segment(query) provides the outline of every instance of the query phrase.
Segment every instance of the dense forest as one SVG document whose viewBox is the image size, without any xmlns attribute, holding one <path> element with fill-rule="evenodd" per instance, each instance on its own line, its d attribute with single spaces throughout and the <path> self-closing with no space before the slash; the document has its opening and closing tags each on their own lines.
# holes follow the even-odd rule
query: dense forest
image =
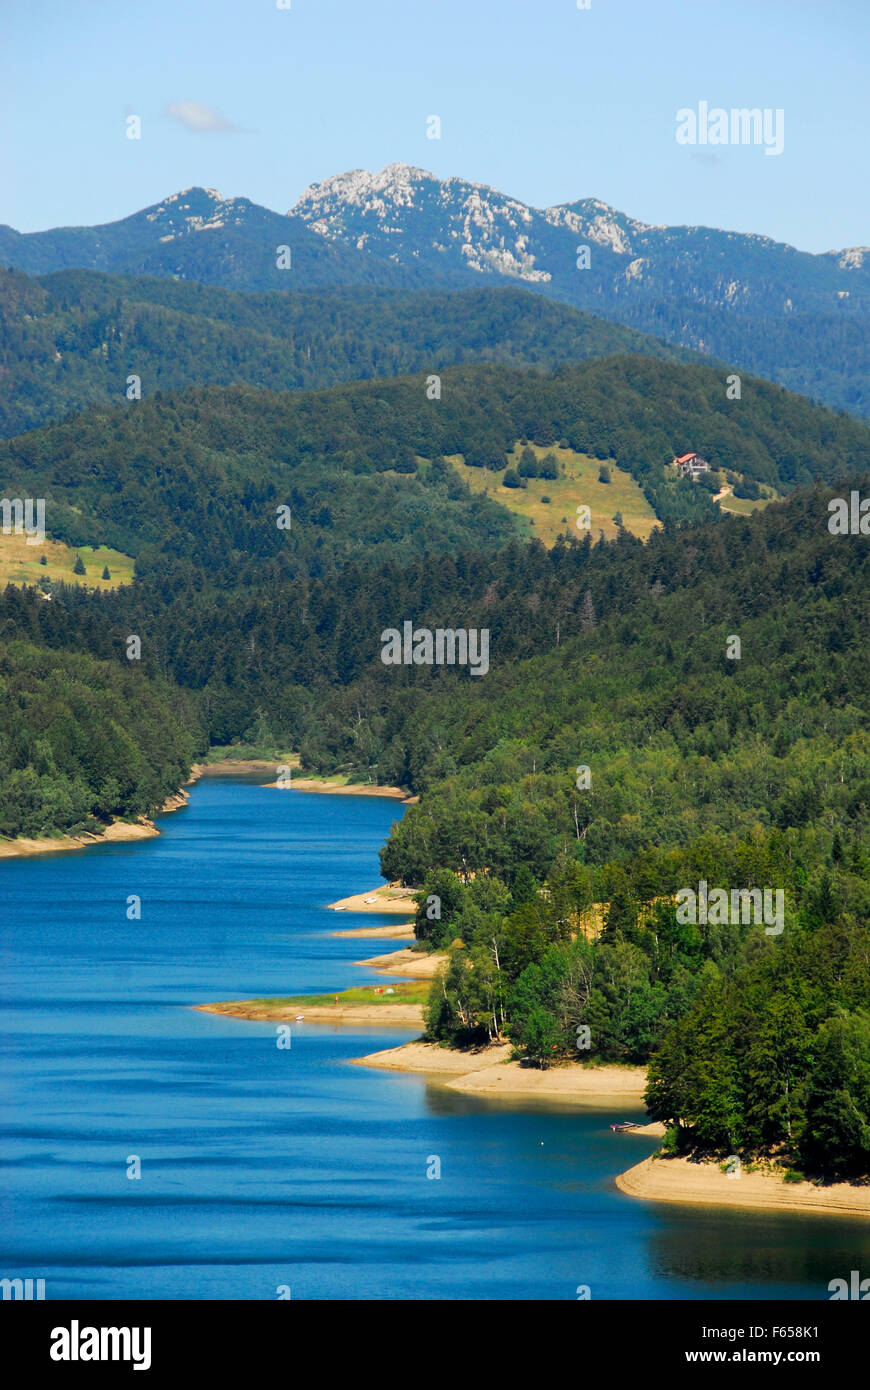
<svg viewBox="0 0 870 1390">
<path fill-rule="evenodd" d="M 55 652 L 12 637 L 12 624 L 6 621 L 0 651 L 0 835 L 38 837 L 51 832 L 100 832 L 111 820 L 153 815 L 187 778 L 192 760 L 205 747 L 194 702 L 170 682 L 147 678 L 134 662 L 100 662 L 83 653 Z"/>
<path fill-rule="evenodd" d="M 723 314 L 720 309 L 673 293 L 654 305 L 621 303 L 618 312 L 590 304 L 584 306 L 644 333 L 688 346 L 739 365 L 739 369 L 770 378 L 792 391 L 863 417 L 870 415 L 870 335 L 865 316 L 853 315 L 839 308 L 813 312 Z"/>
<path fill-rule="evenodd" d="M 166 279 L 112 276 L 84 270 L 61 271 L 38 279 L 0 268 L 0 437 L 12 436 L 88 406 L 118 403 L 126 398 L 128 375 L 138 375 L 144 397 L 193 385 L 249 385 L 271 389 L 312 389 L 347 381 L 442 370 L 442 365 L 476 361 L 548 368 L 617 353 L 636 353 L 673 361 L 690 361 L 698 355 L 520 289 L 472 289 L 447 293 L 356 288 L 253 295 Z"/>
<path fill-rule="evenodd" d="M 675 453 L 696 448 L 719 470 L 732 470 L 751 482 L 781 492 L 818 480 L 831 481 L 860 472 L 868 455 L 870 426 L 755 379 L 745 378 L 740 401 L 727 399 L 724 374 L 708 366 L 678 365 L 638 356 L 616 356 L 543 372 L 490 364 L 448 368 L 440 376 L 440 399 L 429 398 L 426 375 L 348 384 L 314 392 L 271 392 L 250 387 L 196 388 L 92 410 L 0 443 L 0 471 L 8 496 L 44 496 L 50 533 L 74 546 L 101 543 L 140 558 L 140 575 L 186 558 L 226 586 L 234 570 L 248 559 L 279 564 L 284 574 L 310 573 L 331 555 L 339 560 L 379 551 L 402 561 L 427 549 L 449 552 L 487 540 L 501 543 L 514 527 L 508 515 L 481 495 L 472 499 L 443 458 L 454 455 L 497 476 L 507 468 L 507 451 L 522 439 L 544 446 L 562 441 L 580 453 L 616 463 L 635 478 L 659 519 L 679 521 L 716 514 L 711 492 L 678 476 L 668 466 Z M 284 530 L 275 525 L 278 506 L 290 507 L 293 524 Z"/>
<path fill-rule="evenodd" d="M 728 402 L 719 371 L 634 356 L 603 359 L 549 373 L 485 364 L 445 370 L 440 401 L 428 399 L 423 376 L 282 395 L 252 388 L 198 388 L 86 413 L 18 437 L 0 447 L 6 490 L 46 496 L 49 531 L 75 543 L 105 539 L 137 557 L 137 583 L 107 593 L 56 584 L 50 596 L 9 585 L 0 597 L 0 789 L 3 836 L 73 830 L 154 811 L 209 742 L 295 747 L 307 770 L 408 786 L 420 795 L 383 846 L 383 874 L 418 888 L 420 946 L 448 953 L 427 1009 L 428 1036 L 460 1047 L 502 1035 L 534 1064 L 580 1055 L 649 1065 L 650 1113 L 669 1124 L 669 1145 L 715 1152 L 777 1151 L 807 1172 L 846 1177 L 870 1173 L 870 736 L 867 731 L 870 558 L 866 537 L 829 533 L 830 484 L 870 495 L 870 429 L 748 378 L 740 402 Z M 518 539 L 509 515 L 489 498 L 473 496 L 447 460 L 454 455 L 499 474 L 516 440 L 547 446 L 562 439 L 593 457 L 616 460 L 640 481 L 664 523 L 644 545 L 622 529 L 613 543 L 571 533 L 551 549 Z M 383 665 L 381 634 L 405 622 L 488 631 L 490 670 L 479 680 L 462 667 Z M 789 497 L 750 517 L 720 515 L 708 491 L 667 473 L 671 453 L 688 446 Z M 782 929 L 771 935 L 758 920 L 684 922 L 675 895 L 701 884 L 782 893 Z M 140 636 L 142 657 L 128 661 L 129 635 Z M 288 530 L 274 524 L 281 505 L 293 512 Z"/>
<path fill-rule="evenodd" d="M 678 547 L 656 537 L 647 549 L 635 603 L 581 604 L 574 619 L 587 630 L 516 668 L 493 665 L 488 680 L 386 709 L 383 730 L 392 747 L 406 752 L 424 795 L 395 828 L 381 858 L 384 873 L 421 886 L 417 932 L 451 956 L 429 1008 L 429 1035 L 460 1044 L 506 1031 L 526 1057 L 577 1056 L 579 1029 L 587 1029 L 593 1056 L 651 1064 L 648 1098 L 653 1116 L 673 1126 L 672 1143 L 724 1152 L 783 1146 L 809 1171 L 863 1174 L 870 1164 L 870 854 L 870 739 L 867 732 L 869 593 L 867 544 L 841 548 L 824 531 L 823 498 L 810 494 L 753 520 L 692 533 L 692 555 L 674 573 Z M 782 937 L 745 922 L 683 923 L 674 902 L 679 889 L 703 883 L 783 892 Z M 740 633 L 741 659 L 728 660 L 728 637 Z"/>
</svg>

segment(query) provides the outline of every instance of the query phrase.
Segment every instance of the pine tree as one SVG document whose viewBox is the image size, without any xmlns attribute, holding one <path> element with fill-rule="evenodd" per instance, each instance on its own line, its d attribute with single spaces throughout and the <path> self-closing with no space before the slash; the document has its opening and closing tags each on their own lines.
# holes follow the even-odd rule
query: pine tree
<svg viewBox="0 0 870 1390">
<path fill-rule="evenodd" d="M 111 580 L 111 575 L 108 566 L 105 564 L 101 576 L 103 580 Z"/>
<path fill-rule="evenodd" d="M 80 554 L 77 554 L 73 569 L 73 573 L 80 576 L 86 574 L 86 569 Z"/>
<path fill-rule="evenodd" d="M 580 630 L 584 632 L 591 631 L 596 625 L 596 616 L 591 591 L 587 590 L 585 593 L 580 616 Z"/>
</svg>

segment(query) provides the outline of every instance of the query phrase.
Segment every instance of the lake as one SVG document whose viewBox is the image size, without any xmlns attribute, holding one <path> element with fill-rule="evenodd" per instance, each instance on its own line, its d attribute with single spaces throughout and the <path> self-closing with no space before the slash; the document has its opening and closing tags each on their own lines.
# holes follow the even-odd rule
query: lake
<svg viewBox="0 0 870 1390">
<path fill-rule="evenodd" d="M 3 1194 L 0 1212 L 0 1276 L 45 1278 L 47 1298 L 275 1300 L 282 1285 L 297 1299 L 574 1299 L 585 1284 L 594 1299 L 828 1299 L 828 1281 L 870 1264 L 870 1228 L 843 1219 L 649 1205 L 620 1194 L 613 1176 L 652 1151 L 650 1140 L 611 1133 L 610 1121 L 641 1114 L 638 1108 L 600 1110 L 463 1096 L 426 1083 L 425 1078 L 354 1067 L 349 1059 L 404 1041 L 416 1032 L 386 1026 L 294 1025 L 291 1049 L 276 1047 L 276 1027 L 195 1012 L 194 1003 L 338 989 L 383 978 L 352 964 L 389 946 L 329 935 L 336 929 L 396 919 L 326 913 L 325 904 L 379 882 L 377 851 L 402 805 L 388 799 L 276 791 L 240 777 L 204 779 L 192 788 L 189 808 L 160 819 L 160 838 L 0 863 L 3 1084 Z M 127 920 L 127 899 L 141 898 L 141 920 Z M 441 1179 L 426 1178 L 432 1155 L 440 1159 Z M 127 1177 L 133 1155 L 140 1160 L 141 1178 Z"/>
</svg>

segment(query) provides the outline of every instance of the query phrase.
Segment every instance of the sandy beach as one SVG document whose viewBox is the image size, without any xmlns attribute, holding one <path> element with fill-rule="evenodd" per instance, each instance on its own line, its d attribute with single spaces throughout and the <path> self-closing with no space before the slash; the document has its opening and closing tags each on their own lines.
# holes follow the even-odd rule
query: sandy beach
<svg viewBox="0 0 870 1390">
<path fill-rule="evenodd" d="M 542 1070 L 505 1060 L 460 1076 L 449 1085 L 451 1089 L 471 1094 L 521 1095 L 581 1102 L 594 1099 L 611 1103 L 620 1099 L 633 1102 L 641 1100 L 646 1083 L 646 1069 L 615 1066 L 590 1067 L 582 1064 L 570 1063 Z"/>
<path fill-rule="evenodd" d="M 806 1182 L 786 1183 L 775 1173 L 741 1171 L 739 1178 L 728 1177 L 715 1162 L 695 1162 L 688 1158 L 653 1155 L 620 1175 L 615 1180 L 618 1188 L 629 1196 L 654 1201 L 803 1212 L 870 1218 L 870 1184 L 860 1187 L 844 1183 L 821 1187 Z"/>
<path fill-rule="evenodd" d="M 294 775 L 298 764 L 296 755 L 287 755 L 286 760 L 246 758 L 235 759 L 225 758 L 209 763 L 197 763 L 193 765 L 191 780 L 207 776 L 270 774 L 273 780 L 262 782 L 264 787 L 282 790 L 294 790 L 329 794 L 368 795 L 399 799 L 410 804 L 415 803 L 419 798 L 410 794 L 407 789 L 393 786 L 348 783 L 338 778 L 319 778 Z M 279 769 L 283 766 L 290 769 L 290 778 L 286 781 L 275 781 Z"/>
<path fill-rule="evenodd" d="M 357 938 L 412 941 L 415 939 L 412 923 L 398 923 L 385 926 L 375 927 L 363 927 L 331 932 L 330 937 Z"/>
<path fill-rule="evenodd" d="M 398 787 L 373 784 L 360 784 L 346 783 L 335 780 L 304 777 L 292 777 L 290 781 L 280 783 L 276 781 L 263 784 L 264 786 L 285 791 L 303 791 L 319 793 L 357 795 L 367 795 L 397 799 L 412 805 L 419 799 L 413 796 L 405 789 Z M 270 765 L 274 771 L 275 764 Z"/>
<path fill-rule="evenodd" d="M 54 853 L 82 849 L 107 843 L 139 840 L 159 835 L 160 831 L 151 819 L 144 817 L 135 822 L 115 821 L 109 823 L 101 834 L 84 834 L 34 838 L 20 837 L 13 840 L 0 840 L 0 858 L 24 857 L 46 853 Z M 167 799 L 158 814 L 163 814 L 182 808 L 187 804 L 188 794 L 182 790 Z"/>
<path fill-rule="evenodd" d="M 346 897 L 328 905 L 329 909 L 335 911 L 349 911 L 374 914 L 393 913 L 401 913 L 407 917 L 414 917 L 417 906 L 414 891 L 395 884 L 378 886 L 368 891 Z"/>
<path fill-rule="evenodd" d="M 461 1052 L 432 1043 L 416 1040 L 397 1047 L 380 1051 L 361 1058 L 352 1059 L 354 1065 L 400 1071 L 457 1076 L 492 1067 L 495 1060 L 508 1058 L 511 1050 L 510 1044 L 492 1046 L 476 1052 Z"/>
<path fill-rule="evenodd" d="M 426 954 L 408 949 L 403 949 L 355 962 L 354 964 L 372 969 L 378 973 L 402 977 L 429 980 L 433 978 L 441 966 L 447 963 L 448 956 L 439 954 Z"/>
<path fill-rule="evenodd" d="M 579 1063 L 570 1063 L 541 1070 L 510 1061 L 511 1044 L 500 1044 L 475 1052 L 463 1053 L 418 1040 L 355 1060 L 356 1064 L 407 1072 L 450 1074 L 454 1079 L 446 1084 L 451 1089 L 471 1094 L 529 1096 L 582 1102 L 594 1099 L 611 1102 L 640 1100 L 646 1081 L 645 1068 L 613 1066 L 594 1067 Z"/>
</svg>

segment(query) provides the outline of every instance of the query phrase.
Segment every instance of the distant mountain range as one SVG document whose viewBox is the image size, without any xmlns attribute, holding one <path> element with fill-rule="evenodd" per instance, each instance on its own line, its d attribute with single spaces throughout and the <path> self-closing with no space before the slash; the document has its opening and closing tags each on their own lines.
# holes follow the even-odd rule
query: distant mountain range
<svg viewBox="0 0 870 1390">
<path fill-rule="evenodd" d="M 702 228 L 646 225 L 592 198 L 539 211 L 485 186 L 454 178 L 442 181 L 420 169 L 394 163 L 377 174 L 356 170 L 310 186 L 290 211 L 332 245 L 352 246 L 404 266 L 505 275 L 587 307 L 612 297 L 656 299 L 675 295 L 741 313 L 832 312 L 843 307 L 866 313 L 870 310 L 870 247 L 811 255 L 765 237 Z M 589 251 L 589 270 L 578 269 L 578 251 L 585 245 Z"/>
<path fill-rule="evenodd" d="M 240 198 L 224 199 L 213 190 L 189 189 L 114 224 L 23 234 L 0 227 L 0 263 L 36 274 L 74 266 L 124 274 L 172 277 L 243 291 L 363 286 L 448 290 L 486 284 L 519 286 L 714 357 L 855 413 L 870 414 L 870 248 L 860 247 L 812 255 L 766 237 L 705 228 L 646 225 L 592 198 L 540 211 L 485 186 L 454 178 L 443 180 L 412 166 L 393 163 L 377 174 L 356 170 L 310 186 L 285 217 Z M 276 267 L 280 246 L 290 247 L 291 268 Z"/>
<path fill-rule="evenodd" d="M 403 288 L 476 282 L 473 277 L 427 267 L 401 266 L 390 260 L 330 241 L 310 230 L 304 219 L 272 212 L 244 198 L 225 199 L 213 189 L 190 188 L 117 222 L 91 227 L 67 227 L 23 235 L 8 227 L 0 227 L 0 263 L 35 275 L 73 267 L 125 274 L 171 277 L 227 288 L 248 291 L 372 284 Z M 278 269 L 278 247 L 289 247 L 291 264 L 288 269 Z"/>
</svg>

